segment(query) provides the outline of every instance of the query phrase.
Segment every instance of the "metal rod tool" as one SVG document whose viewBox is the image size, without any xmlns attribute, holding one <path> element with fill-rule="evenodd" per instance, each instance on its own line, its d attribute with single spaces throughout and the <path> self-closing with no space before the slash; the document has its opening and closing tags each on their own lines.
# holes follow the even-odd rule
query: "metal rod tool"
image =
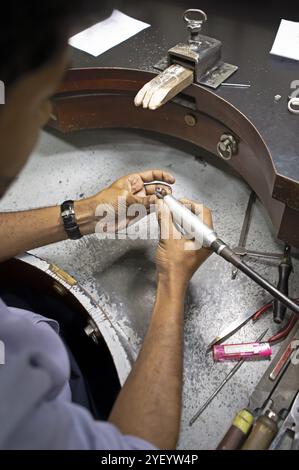
<svg viewBox="0 0 299 470">
<path fill-rule="evenodd" d="M 220 239 L 214 230 L 209 227 L 186 207 L 173 196 L 167 193 L 165 189 L 161 188 L 157 188 L 156 195 L 166 203 L 172 214 L 174 222 L 182 228 L 184 232 L 197 241 L 201 246 L 209 248 L 227 261 L 232 264 L 272 295 L 272 296 L 298 315 L 299 315 L 299 306 L 286 295 L 281 292 L 277 288 L 246 264 L 225 242 Z"/>
<path fill-rule="evenodd" d="M 243 222 L 240 235 L 238 246 L 239 247 L 245 248 L 246 244 L 247 237 L 252 214 L 252 210 L 256 197 L 256 196 L 253 190 L 250 195 Z M 232 279 L 235 279 L 238 271 L 237 268 L 233 267 L 232 272 Z"/>
</svg>

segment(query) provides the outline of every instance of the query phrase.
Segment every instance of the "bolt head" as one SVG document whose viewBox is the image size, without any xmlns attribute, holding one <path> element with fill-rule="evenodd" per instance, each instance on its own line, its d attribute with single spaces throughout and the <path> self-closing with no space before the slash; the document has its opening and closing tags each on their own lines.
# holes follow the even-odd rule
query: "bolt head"
<svg viewBox="0 0 299 470">
<path fill-rule="evenodd" d="M 56 292 L 57 293 L 62 296 L 64 296 L 66 293 L 66 291 L 64 287 L 58 283 L 56 282 L 54 282 L 53 287 Z"/>
<path fill-rule="evenodd" d="M 197 121 L 196 117 L 194 115 L 190 114 L 186 114 L 184 118 L 185 122 L 188 126 L 193 127 L 196 125 Z"/>
</svg>

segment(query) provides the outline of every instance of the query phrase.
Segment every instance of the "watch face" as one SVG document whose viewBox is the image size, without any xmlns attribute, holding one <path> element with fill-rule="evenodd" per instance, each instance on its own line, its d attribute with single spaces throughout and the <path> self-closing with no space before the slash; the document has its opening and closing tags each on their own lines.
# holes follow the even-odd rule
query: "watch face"
<svg viewBox="0 0 299 470">
<path fill-rule="evenodd" d="M 64 228 L 67 234 L 70 239 L 76 240 L 82 237 L 79 227 L 76 221 L 75 210 L 74 211 L 73 201 L 65 201 L 61 206 L 61 217 L 63 222 Z"/>
<path fill-rule="evenodd" d="M 61 214 L 62 217 L 67 217 L 73 215 L 74 215 L 74 211 L 70 209 L 66 209 L 68 210 L 64 210 Z"/>
</svg>

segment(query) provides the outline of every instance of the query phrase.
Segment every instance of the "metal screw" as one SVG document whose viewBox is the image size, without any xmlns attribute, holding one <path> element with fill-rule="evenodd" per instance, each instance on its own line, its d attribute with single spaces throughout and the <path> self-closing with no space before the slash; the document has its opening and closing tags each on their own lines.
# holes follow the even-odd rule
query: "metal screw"
<svg viewBox="0 0 299 470">
<path fill-rule="evenodd" d="M 188 126 L 193 127 L 196 125 L 197 121 L 196 117 L 194 115 L 190 114 L 186 114 L 184 118 L 185 122 Z"/>
<path fill-rule="evenodd" d="M 53 287 L 56 292 L 60 295 L 62 296 L 66 294 L 66 291 L 64 287 L 56 282 L 54 282 Z"/>
<path fill-rule="evenodd" d="M 276 422 L 277 420 L 278 422 L 278 417 L 276 413 L 270 409 L 265 413 L 266 416 Z"/>
<path fill-rule="evenodd" d="M 97 327 L 93 321 L 91 320 L 89 320 L 87 325 L 84 329 L 84 330 L 87 335 L 87 336 L 91 337 L 93 341 L 97 344 L 99 343 L 99 339 L 101 336 L 101 335 Z"/>
<path fill-rule="evenodd" d="M 207 16 L 206 13 L 201 10 L 197 9 L 189 9 L 184 12 L 183 18 L 186 23 L 187 23 L 187 27 L 190 33 L 189 44 L 191 44 L 195 41 L 196 43 L 199 39 L 199 34 L 203 25 L 207 20 Z"/>
</svg>

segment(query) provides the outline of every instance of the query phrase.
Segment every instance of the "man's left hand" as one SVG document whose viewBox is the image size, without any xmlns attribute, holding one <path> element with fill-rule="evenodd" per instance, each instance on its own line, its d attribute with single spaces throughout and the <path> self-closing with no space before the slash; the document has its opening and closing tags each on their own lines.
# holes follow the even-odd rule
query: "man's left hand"
<svg viewBox="0 0 299 470">
<path fill-rule="evenodd" d="M 176 180 L 171 174 L 162 170 L 155 169 L 146 171 L 139 173 L 133 173 L 122 177 L 113 183 L 107 188 L 93 196 L 84 200 L 84 204 L 87 205 L 89 214 L 92 219 L 90 233 L 95 232 L 95 227 L 105 216 L 105 225 L 100 229 L 109 232 L 118 231 L 126 227 L 132 221 L 132 217 L 127 215 L 127 209 L 131 206 L 136 204 L 141 205 L 146 209 L 145 213 L 148 213 L 151 205 L 157 203 L 157 198 L 155 194 L 155 190 L 159 185 L 155 184 L 151 185 L 146 185 L 143 183 L 149 183 L 153 181 L 162 181 L 168 184 L 173 184 Z M 165 186 L 165 190 L 172 191 Z"/>
</svg>

